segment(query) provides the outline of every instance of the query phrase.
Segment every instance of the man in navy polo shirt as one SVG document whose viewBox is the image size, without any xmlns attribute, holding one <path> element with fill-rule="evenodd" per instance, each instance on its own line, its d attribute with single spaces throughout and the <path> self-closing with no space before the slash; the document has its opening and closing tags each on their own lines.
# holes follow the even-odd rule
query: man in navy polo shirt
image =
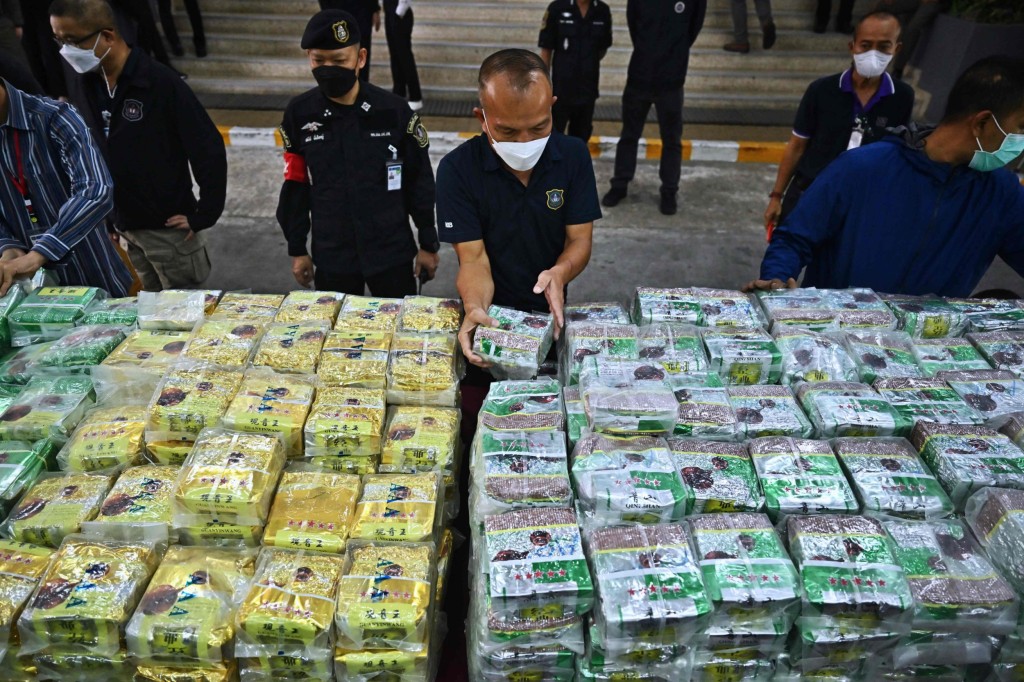
<svg viewBox="0 0 1024 682">
<path fill-rule="evenodd" d="M 494 324 L 486 312 L 491 303 L 531 312 L 552 312 L 559 329 L 563 321 L 563 305 L 567 285 L 585 269 L 591 254 L 593 221 L 601 217 L 592 162 L 585 142 L 552 131 L 552 87 L 545 64 L 538 55 L 525 50 L 511 49 L 494 53 L 482 63 L 479 78 L 481 107 L 474 109 L 484 134 L 465 143 L 442 159 L 438 169 L 436 198 L 439 239 L 453 244 L 460 262 L 457 285 L 467 313 L 458 337 L 468 361 L 483 368 L 487 365 L 472 350 L 472 334 L 477 326 Z"/>
</svg>

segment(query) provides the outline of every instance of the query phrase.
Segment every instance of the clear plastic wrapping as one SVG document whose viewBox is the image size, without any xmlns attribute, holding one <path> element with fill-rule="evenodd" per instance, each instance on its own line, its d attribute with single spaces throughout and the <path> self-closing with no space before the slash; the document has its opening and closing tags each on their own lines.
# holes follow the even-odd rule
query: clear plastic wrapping
<svg viewBox="0 0 1024 682">
<path fill-rule="evenodd" d="M 361 479 L 355 475 L 321 470 L 308 465 L 292 464 L 282 475 L 269 515 L 263 539 L 263 545 L 297 549 L 303 549 L 340 554 L 344 552 L 346 540 L 355 515 L 355 507 L 361 491 Z"/>
<path fill-rule="evenodd" d="M 252 550 L 230 550 L 201 547 L 171 546 L 164 556 L 127 627 L 126 636 L 128 651 L 135 660 L 149 666 L 180 666 L 188 669 L 202 682 L 207 679 L 200 675 L 215 675 L 228 666 L 233 654 L 235 603 L 254 574 L 256 552 Z M 182 680 L 192 682 L 182 670 Z M 167 673 L 167 677 L 154 679 L 177 680 Z M 211 680 L 228 679 L 211 676 Z"/>
<path fill-rule="evenodd" d="M 0 349 L 6 350 L 11 347 L 12 338 L 9 320 L 9 315 L 27 296 L 29 292 L 27 286 L 11 286 L 7 293 L 2 297 L 0 297 Z"/>
<path fill-rule="evenodd" d="M 801 409 L 789 387 L 757 385 L 759 386 L 734 386 L 729 389 L 729 400 L 734 409 L 745 439 L 752 439 L 764 436 L 782 435 L 803 438 L 812 437 L 814 428 Z"/>
<path fill-rule="evenodd" d="M 92 520 L 100 510 L 100 506 L 113 482 L 112 476 L 94 473 L 42 475 L 24 495 L 8 517 L 4 525 L 4 535 L 15 540 L 57 548 L 66 536 L 80 532 L 82 523 Z"/>
<path fill-rule="evenodd" d="M 905 438 L 840 438 L 832 442 L 832 447 L 844 468 L 862 506 L 863 514 L 871 516 L 890 516 L 918 519 L 944 518 L 953 514 L 954 506 L 939 482 L 925 465 L 911 444 Z"/>
<path fill-rule="evenodd" d="M 886 520 L 884 526 L 892 541 L 896 561 L 904 569 L 914 601 L 914 616 L 913 627 L 917 630 L 995 635 L 1007 635 L 1015 629 L 1018 609 L 1018 599 L 1014 591 L 989 562 L 965 525 L 960 520 L 942 519 L 926 521 L 898 520 Z"/>
<path fill-rule="evenodd" d="M 208 295 L 214 295 L 214 306 L 219 292 L 190 291 L 186 290 L 169 290 L 158 292 L 140 292 L 138 296 L 138 324 L 142 330 L 165 330 L 190 331 L 203 320 L 208 311 Z"/>
<path fill-rule="evenodd" d="M 766 437 L 749 442 L 749 450 L 765 495 L 767 512 L 775 522 L 788 515 L 843 513 L 856 514 L 859 510 L 859 504 L 828 442 L 780 437 Z"/>
<path fill-rule="evenodd" d="M 963 401 L 960 397 L 946 382 L 939 379 L 898 378 L 894 379 L 877 379 L 873 387 L 887 400 L 903 419 L 915 423 L 921 421 L 946 424 L 960 424 L 967 425 L 984 423 L 985 419 L 981 414 Z"/>
<path fill-rule="evenodd" d="M 225 369 L 206 364 L 182 363 L 170 369 L 161 381 L 149 404 L 145 435 L 148 450 L 152 458 L 160 464 L 180 464 L 188 454 L 200 431 L 207 427 L 215 426 L 223 416 L 241 385 L 244 376 L 241 371 Z"/>
<path fill-rule="evenodd" d="M 791 385 L 801 382 L 826 382 L 841 381 L 852 382 L 860 379 L 856 364 L 844 346 L 838 339 L 831 336 L 789 326 L 775 324 L 772 335 L 782 355 L 781 383 Z"/>
<path fill-rule="evenodd" d="M 444 472 L 447 484 L 454 475 L 458 462 L 458 451 L 461 414 L 459 410 L 449 408 L 402 406 L 393 406 L 389 408 L 387 425 L 382 446 L 381 459 L 378 470 L 382 473 L 415 473 L 437 471 Z"/>
<path fill-rule="evenodd" d="M 56 340 L 77 324 L 84 315 L 86 310 L 94 301 L 106 298 L 106 294 L 102 289 L 86 287 L 42 287 L 32 292 L 7 315 L 7 321 L 10 329 L 12 345 L 18 347 L 46 341 Z"/>
<path fill-rule="evenodd" d="M 32 367 L 38 357 L 52 345 L 53 341 L 45 343 L 41 343 L 14 349 L 4 355 L 0 367 L 0 381 L 6 384 L 19 385 L 26 384 L 34 374 Z"/>
<path fill-rule="evenodd" d="M 127 337 L 101 364 L 105 367 L 128 367 L 151 368 L 161 373 L 179 360 L 187 347 L 191 336 L 191 331 L 149 330 L 142 329 L 131 332 Z"/>
<path fill-rule="evenodd" d="M 562 392 L 562 398 L 565 414 L 565 427 L 570 447 L 574 447 L 588 426 L 586 413 L 579 387 L 563 387 Z"/>
<path fill-rule="evenodd" d="M 52 344 L 35 359 L 32 369 L 43 372 L 88 373 L 91 368 L 101 363 L 126 337 L 122 327 L 108 325 L 92 325 L 78 327 L 70 331 Z"/>
<path fill-rule="evenodd" d="M 574 305 L 566 305 L 563 312 L 566 322 L 588 322 L 612 324 L 630 324 L 630 317 L 619 303 L 609 302 L 599 302 L 595 303 L 586 303 Z"/>
<path fill-rule="evenodd" d="M 18 623 L 22 653 L 56 652 L 79 653 L 104 657 L 114 657 L 120 652 L 124 631 L 146 584 L 159 562 L 159 556 L 153 543 L 107 540 L 78 535 L 66 537 L 54 556 Z"/>
<path fill-rule="evenodd" d="M 53 549 L 26 543 L 4 540 L 0 540 L 0 659 L 15 657 L 15 650 L 8 651 L 9 643 L 18 644 L 16 622 L 38 584 L 54 553 Z M 0 680 L 4 674 L 0 671 Z"/>
<path fill-rule="evenodd" d="M 441 635 L 432 632 L 433 641 L 429 642 L 423 651 L 411 652 L 394 649 L 374 649 L 358 651 L 352 651 L 340 648 L 336 649 L 334 659 L 335 676 L 338 682 L 375 682 L 379 680 L 391 680 L 395 682 L 431 682 L 431 677 L 438 662 L 435 650 L 439 645 L 435 642 Z"/>
<path fill-rule="evenodd" d="M 992 424 L 1012 413 L 1024 411 L 1024 383 L 1011 372 L 991 370 L 972 371 L 939 372 L 935 378 L 944 381 L 970 406 L 976 410 Z"/>
<path fill-rule="evenodd" d="M 669 438 L 668 443 L 677 467 L 687 487 L 691 490 L 694 501 L 692 513 L 759 511 L 763 509 L 765 500 L 760 487 L 754 466 L 745 445 L 740 444 L 684 438 Z"/>
<path fill-rule="evenodd" d="M 0 516 L 7 516 L 14 504 L 25 490 L 34 484 L 40 473 L 46 470 L 47 464 L 43 455 L 38 448 L 29 443 L 16 441 L 0 442 Z M 43 440 L 42 445 L 49 442 Z"/>
<path fill-rule="evenodd" d="M 797 386 L 797 397 L 821 438 L 876 436 L 881 437 L 907 435 L 913 424 L 899 414 L 887 400 L 868 385 L 849 382 L 822 382 L 818 383 L 803 383 Z"/>
<path fill-rule="evenodd" d="M 431 405 L 445 407 L 453 407 L 457 405 L 460 374 L 457 349 L 457 341 L 454 335 L 402 333 L 395 334 L 391 345 L 387 376 L 387 395 L 389 404 L 410 405 Z"/>
<path fill-rule="evenodd" d="M 200 433 L 191 452 L 182 466 L 175 490 L 175 524 L 179 526 L 192 525 L 196 517 L 206 520 L 219 521 L 242 525 L 265 525 L 270 505 L 285 462 L 285 449 L 280 436 L 243 433 L 216 428 L 207 429 Z"/>
<path fill-rule="evenodd" d="M 959 299 L 947 299 L 947 303 L 959 310 L 967 319 L 969 323 L 968 330 L 974 332 L 986 332 L 1024 329 L 1024 306 L 1021 301 L 997 299 L 977 299 L 973 298 Z"/>
<path fill-rule="evenodd" d="M 490 371 L 497 379 L 531 379 L 537 375 L 541 364 L 551 348 L 554 336 L 554 321 L 551 315 L 540 313 L 524 313 L 514 309 L 491 305 L 487 314 L 498 323 L 496 327 L 480 326 L 475 330 L 473 351 L 491 365 Z"/>
<path fill-rule="evenodd" d="M 999 331 L 997 332 L 975 333 L 967 335 L 968 340 L 973 343 L 985 359 L 997 370 L 1003 370 L 1012 372 L 1020 378 L 1024 373 L 1024 332 L 1018 331 Z"/>
<path fill-rule="evenodd" d="M 588 518 L 600 525 L 623 523 L 658 523 L 679 521 L 693 506 L 693 493 L 684 484 L 667 443 L 664 439 L 648 437 L 620 438 L 589 434 L 581 439 L 574 450 L 571 471 L 581 508 Z"/>
<path fill-rule="evenodd" d="M 392 338 L 392 332 L 350 330 L 334 330 L 327 335 L 321 354 L 318 369 L 318 376 L 323 386 L 374 389 L 384 389 L 386 385 L 386 375 Z"/>
<path fill-rule="evenodd" d="M 921 422 L 914 429 L 911 441 L 947 492 L 958 511 L 963 509 L 966 499 L 975 491 L 989 485 L 1001 487 L 1024 489 L 1024 453 L 1005 436 L 985 427 L 974 426 L 941 425 Z"/>
<path fill-rule="evenodd" d="M 961 338 L 940 338 L 936 339 L 915 339 L 913 349 L 915 359 L 924 372 L 925 376 L 933 377 L 940 372 L 955 371 L 990 370 L 991 366 L 981 355 L 969 340 Z"/>
<path fill-rule="evenodd" d="M 85 416 L 56 457 L 61 470 L 75 472 L 100 470 L 114 467 L 141 464 L 145 456 L 144 434 L 146 415 L 146 407 L 139 405 L 129 405 L 106 407 L 101 405 L 87 412 Z"/>
<path fill-rule="evenodd" d="M 569 478 L 565 437 L 561 431 L 498 431 L 482 428 L 477 433 L 473 464 L 473 487 L 476 494 L 470 496 L 473 516 L 498 513 L 507 510 L 547 506 L 564 507 L 571 504 L 573 496 Z"/>
<path fill-rule="evenodd" d="M 870 289 L 847 289 L 843 290 L 804 288 L 800 289 L 786 289 L 758 292 L 758 298 L 773 324 L 783 324 L 815 330 L 838 329 L 872 329 L 891 330 L 897 326 L 896 318 L 880 297 Z"/>
<path fill-rule="evenodd" d="M 366 543 L 352 542 L 349 547 L 345 573 L 341 580 L 337 603 L 336 621 L 339 647 L 352 650 L 373 649 L 394 649 L 411 652 L 427 651 L 433 610 L 433 596 L 437 578 L 434 564 L 436 559 L 433 545 L 426 543 Z"/>
<path fill-rule="evenodd" d="M 492 430 L 527 431 L 536 430 L 563 429 L 566 421 L 561 396 L 561 387 L 556 379 L 540 379 L 532 381 L 517 381 L 495 382 L 491 384 L 479 414 L 480 424 Z"/>
<path fill-rule="evenodd" d="M 580 378 L 581 393 L 591 430 L 620 435 L 668 435 L 674 431 L 679 411 L 678 402 L 666 381 L 667 373 L 658 363 L 608 358 L 588 358 L 582 368 Z"/>
<path fill-rule="evenodd" d="M 99 512 L 94 521 L 83 522 L 82 529 L 86 534 L 101 535 L 118 539 L 149 539 L 166 544 L 172 519 L 172 502 L 178 471 L 176 467 L 157 465 L 144 465 L 124 469 L 99 508 Z"/>
<path fill-rule="evenodd" d="M 122 298 L 111 298 L 100 301 L 96 301 L 86 309 L 85 315 L 78 323 L 82 325 L 115 325 L 126 328 L 136 326 L 138 317 L 138 303 L 135 296 Z"/>
<path fill-rule="evenodd" d="M 907 332 L 913 339 L 933 339 L 962 336 L 968 328 L 968 320 L 963 311 L 941 298 L 924 296 L 920 297 L 903 295 L 887 295 L 882 297 L 896 316 L 899 330 Z"/>
<path fill-rule="evenodd" d="M 382 299 L 348 295 L 345 299 L 334 329 L 340 330 L 347 329 L 370 330 L 392 333 L 396 331 L 403 303 L 402 299 Z"/>
<path fill-rule="evenodd" d="M 268 327 L 260 342 L 252 361 L 253 366 L 265 366 L 280 372 L 311 374 L 316 372 L 318 360 L 330 326 L 323 321 L 292 323 L 276 323 Z"/>
<path fill-rule="evenodd" d="M 280 306 L 274 318 L 274 322 L 281 323 L 295 323 L 321 321 L 333 326 L 339 313 L 342 302 L 345 298 L 344 294 L 333 292 L 301 290 L 297 290 L 289 293 Z"/>
<path fill-rule="evenodd" d="M 432 540 L 442 521 L 442 477 L 438 472 L 414 474 L 372 474 L 364 476 L 362 494 L 356 506 L 355 515 L 350 534 L 351 538 L 355 540 L 390 542 L 424 542 Z"/>
<path fill-rule="evenodd" d="M 196 329 L 184 356 L 192 360 L 209 362 L 223 367 L 244 367 L 250 359 L 265 328 L 265 323 L 233 320 L 208 320 L 201 323 Z"/>
<path fill-rule="evenodd" d="M 999 650 L 1003 638 L 978 634 L 959 632 L 952 633 L 915 630 L 902 639 L 892 653 L 893 669 L 885 668 L 887 674 L 882 679 L 886 681 L 931 682 L 935 681 L 966 682 L 967 666 L 986 666 L 992 662 Z"/>
<path fill-rule="evenodd" d="M 1024 491 L 991 487 L 978 490 L 966 501 L 964 517 L 977 539 L 987 551 L 987 556 L 1019 593 L 1024 591 L 1024 519 Z M 1024 663 L 1024 648 L 1018 640 L 1018 659 Z"/>
<path fill-rule="evenodd" d="M 561 354 L 564 363 L 562 373 L 566 384 L 571 385 L 579 383 L 580 373 L 584 360 L 589 357 L 607 357 L 631 360 L 638 359 L 638 328 L 631 324 L 612 324 L 600 322 L 569 322 L 565 328 L 565 347 Z"/>
<path fill-rule="evenodd" d="M 644 325 L 639 328 L 638 355 L 640 359 L 660 361 L 669 373 L 686 373 L 704 371 L 709 368 L 710 362 L 697 326 L 684 324 L 663 322 Z"/>
<path fill-rule="evenodd" d="M 861 381 L 869 384 L 880 378 L 920 378 L 924 376 L 924 372 L 917 363 L 913 351 L 913 342 L 909 335 L 904 332 L 850 332 L 845 335 L 845 346 L 858 365 Z"/>
<path fill-rule="evenodd" d="M 238 391 L 221 420 L 222 425 L 231 430 L 255 433 L 276 434 L 283 437 L 289 457 L 300 457 L 303 452 L 303 429 L 312 405 L 315 392 L 315 378 L 301 375 L 279 374 L 264 368 L 254 368 L 247 371 Z"/>
<path fill-rule="evenodd" d="M 632 314 L 635 324 L 649 324 L 659 322 L 681 322 L 706 327 L 730 327 L 743 328 L 760 327 L 762 323 L 759 307 L 751 298 L 739 291 L 693 287 L 660 289 L 647 287 L 638 287 L 634 297 Z"/>
<path fill-rule="evenodd" d="M 382 435 L 386 414 L 385 394 L 383 390 L 340 388 L 320 388 L 304 426 L 305 456 L 322 465 L 352 473 L 376 472 L 382 445 Z"/>
<path fill-rule="evenodd" d="M 703 338 L 709 354 L 711 369 L 717 371 L 725 383 L 730 385 L 777 384 L 781 376 L 782 356 L 772 337 L 760 329 L 742 329 L 733 331 L 708 331 L 704 333 Z"/>
<path fill-rule="evenodd" d="M 406 296 L 403 302 L 398 324 L 399 330 L 407 332 L 455 334 L 459 331 L 462 321 L 463 309 L 461 300 L 453 298 L 440 298 L 424 296 Z"/>
<path fill-rule="evenodd" d="M 736 413 L 731 404 L 728 392 L 722 385 L 720 377 L 714 373 L 704 373 L 700 375 L 683 375 L 673 378 L 670 383 L 678 404 L 676 426 L 674 430 L 675 435 L 723 441 L 734 441 L 741 437 L 741 428 Z"/>
<path fill-rule="evenodd" d="M 210 315 L 210 319 L 221 320 L 260 320 L 269 322 L 274 318 L 285 299 L 285 295 L 229 292 L 221 298 L 216 308 Z"/>
<path fill-rule="evenodd" d="M 32 442 L 49 438 L 57 442 L 66 441 L 92 404 L 94 397 L 92 382 L 87 376 L 73 375 L 69 376 L 38 376 L 30 380 L 6 410 L 0 416 L 0 440 L 20 440 Z"/>
<path fill-rule="evenodd" d="M 79 651 L 47 651 L 34 655 L 34 660 L 39 680 L 58 682 L 136 682 L 134 674 L 135 668 L 123 647 L 115 653 L 110 655 Z"/>
</svg>

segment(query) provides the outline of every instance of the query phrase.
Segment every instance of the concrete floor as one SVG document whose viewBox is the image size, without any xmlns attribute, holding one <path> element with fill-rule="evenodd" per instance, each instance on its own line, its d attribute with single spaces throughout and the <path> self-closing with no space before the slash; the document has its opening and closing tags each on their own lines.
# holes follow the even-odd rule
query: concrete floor
<svg viewBox="0 0 1024 682">
<path fill-rule="evenodd" d="M 656 163 L 641 161 L 629 197 L 615 209 L 604 209 L 606 217 L 596 223 L 593 259 L 584 274 L 570 287 L 570 299 L 578 302 L 613 300 L 627 302 L 636 286 L 705 286 L 737 288 L 756 276 L 765 245 L 762 215 L 776 172 L 775 165 L 701 162 L 683 163 L 679 215 L 665 218 L 657 210 L 658 184 Z M 298 288 L 292 277 L 285 242 L 274 217 L 283 169 L 279 150 L 230 147 L 228 198 L 225 213 L 218 225 L 208 231 L 214 270 L 207 283 L 212 288 L 282 293 Z M 424 294 L 443 296 L 455 295 L 456 258 L 450 246 L 444 245 L 438 279 L 426 285 Z M 995 264 L 979 288 L 1008 288 L 1024 294 L 1022 279 L 1002 263 Z M 613 168 L 611 158 L 595 160 L 599 190 L 603 195 Z"/>
</svg>

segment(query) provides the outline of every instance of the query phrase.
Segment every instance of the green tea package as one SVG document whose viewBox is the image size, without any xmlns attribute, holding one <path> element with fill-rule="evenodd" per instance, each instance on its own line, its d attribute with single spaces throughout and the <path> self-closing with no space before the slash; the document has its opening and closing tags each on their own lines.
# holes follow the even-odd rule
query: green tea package
<svg viewBox="0 0 1024 682">
<path fill-rule="evenodd" d="M 733 386 L 729 388 L 729 399 L 742 429 L 742 434 L 745 439 L 751 439 L 769 436 L 789 436 L 807 439 L 813 435 L 814 428 L 797 402 L 791 389 L 785 386 L 776 386 L 756 385 L 754 386 Z"/>
<path fill-rule="evenodd" d="M 51 341 L 13 349 L 0 359 L 0 382 L 5 384 L 24 385 L 35 375 L 34 365 L 39 356 L 47 350 L 55 342 Z"/>
<path fill-rule="evenodd" d="M 821 438 L 876 436 L 880 437 L 907 435 L 913 424 L 902 416 L 885 398 L 867 385 L 849 382 L 822 382 L 818 383 L 802 383 L 797 388 L 797 397 Z"/>
<path fill-rule="evenodd" d="M 906 332 L 850 332 L 845 335 L 845 344 L 850 354 L 858 364 L 861 381 L 869 384 L 880 378 L 920 378 L 925 375 L 914 357 L 912 340 Z"/>
<path fill-rule="evenodd" d="M 138 303 L 136 297 L 126 297 L 124 298 L 110 298 L 94 302 L 87 310 L 80 322 L 81 325 L 113 325 L 128 328 L 136 327 L 138 316 Z"/>
<path fill-rule="evenodd" d="M 537 375 L 541 364 L 553 344 L 554 325 L 553 316 L 545 314 L 527 314 L 514 309 L 491 305 L 487 314 L 496 322 L 495 326 L 479 326 L 474 334 L 473 351 L 491 365 L 490 371 L 497 379 L 531 379 Z"/>
<path fill-rule="evenodd" d="M 46 470 L 46 462 L 37 449 L 30 443 L 15 441 L 0 442 L 0 516 L 6 517 L 15 503 L 26 489 L 32 486 L 41 473 Z"/>
<path fill-rule="evenodd" d="M 827 442 L 783 437 L 766 437 L 749 442 L 749 451 L 765 495 L 767 512 L 775 522 L 788 515 L 831 514 L 837 513 L 854 514 L 859 513 L 859 505 L 835 455 Z"/>
<path fill-rule="evenodd" d="M 564 312 L 565 322 L 584 322 L 614 324 L 630 324 L 631 320 L 627 312 L 619 303 L 609 302 L 594 302 L 564 306 Z"/>
<path fill-rule="evenodd" d="M 1024 331 L 1002 331 L 998 332 L 976 333 L 967 334 L 967 339 L 972 342 L 985 359 L 997 370 L 1003 370 L 1012 372 L 1019 377 L 1024 376 Z"/>
<path fill-rule="evenodd" d="M 561 431 L 493 431 L 483 428 L 478 430 L 476 443 L 473 452 L 473 490 L 471 510 L 474 515 L 491 514 L 516 509 L 546 506 L 557 507 L 569 506 L 574 501 L 568 471 L 565 437 Z"/>
<path fill-rule="evenodd" d="M 574 385 L 579 383 L 580 373 L 584 360 L 589 357 L 608 357 L 632 360 L 638 359 L 638 328 L 633 324 L 613 324 L 587 321 L 589 322 L 568 322 L 565 329 L 565 347 L 561 354 L 564 365 L 562 371 L 566 385 Z"/>
<path fill-rule="evenodd" d="M 1012 587 L 998 574 L 964 523 L 954 519 L 938 519 L 927 521 L 901 520 L 886 520 L 884 526 L 892 541 L 896 562 L 904 569 L 914 601 L 914 630 L 996 635 L 1008 635 L 1015 629 L 1018 609 L 1018 598 Z"/>
<path fill-rule="evenodd" d="M 562 390 L 557 380 L 552 378 L 527 381 L 509 381 L 492 383 L 479 413 L 480 424 L 493 431 L 545 431 L 551 429 L 563 430 L 566 421 L 561 394 Z"/>
<path fill-rule="evenodd" d="M 904 419 L 916 423 L 922 421 L 945 424 L 962 424 L 967 425 L 984 423 L 985 419 L 980 413 L 963 401 L 957 393 L 944 381 L 937 379 L 905 378 L 875 380 L 874 387 Z"/>
<path fill-rule="evenodd" d="M 952 298 L 945 301 L 959 311 L 968 319 L 968 331 L 972 332 L 1017 331 L 1024 330 L 1024 308 L 1020 301 L 999 299 L 982 299 L 972 298 L 960 299 Z"/>
<path fill-rule="evenodd" d="M 762 326 L 762 320 L 759 307 L 751 298 L 739 291 L 696 287 L 682 288 L 662 288 L 638 287 L 635 293 L 632 312 L 633 321 L 639 325 L 661 322 L 678 322 L 707 327 L 731 327 L 741 329 Z"/>
<path fill-rule="evenodd" d="M 91 380 L 86 376 L 54 376 L 38 376 L 31 380 L 8 408 L 0 416 L 0 440 L 22 440 L 32 442 L 50 438 L 63 443 L 82 419 L 89 407 L 93 404 L 94 394 Z"/>
<path fill-rule="evenodd" d="M 617 435 L 666 435 L 673 433 L 678 413 L 678 402 L 666 381 L 667 373 L 657 363 L 609 358 L 588 358 L 582 368 L 580 378 L 581 393 L 591 430 Z"/>
<path fill-rule="evenodd" d="M 80 532 L 82 524 L 93 519 L 100 510 L 100 506 L 113 482 L 111 475 L 80 473 L 76 474 L 44 474 L 29 488 L 7 518 L 4 526 L 5 536 L 16 540 L 56 548 L 66 536 Z"/>
<path fill-rule="evenodd" d="M 86 310 L 94 301 L 106 298 L 106 294 L 102 289 L 87 287 L 42 287 L 28 295 L 7 317 L 11 335 L 11 345 L 18 347 L 60 338 L 84 316 Z"/>
<path fill-rule="evenodd" d="M 969 340 L 962 338 L 940 338 L 936 339 L 915 339 L 913 350 L 915 358 L 927 377 L 934 377 L 940 372 L 982 370 L 991 370 L 991 366 L 982 356 Z"/>
<path fill-rule="evenodd" d="M 991 424 L 1000 424 L 1009 414 L 1024 411 L 1024 383 L 1013 372 L 993 370 L 977 370 L 971 371 L 939 372 L 935 378 L 945 381 L 966 403 L 977 411 Z"/>
<path fill-rule="evenodd" d="M 703 337 L 710 359 L 710 368 L 717 371 L 727 385 L 777 384 L 781 376 L 782 356 L 772 337 L 760 329 L 743 329 L 734 331 L 714 330 L 705 332 Z"/>
<path fill-rule="evenodd" d="M 968 329 L 968 319 L 962 310 L 941 298 L 929 296 L 886 295 L 882 297 L 898 319 L 898 329 L 907 332 L 913 339 L 936 339 L 962 336 Z"/>
<path fill-rule="evenodd" d="M 728 391 L 722 384 L 721 378 L 713 371 L 700 374 L 675 376 L 671 378 L 670 383 L 678 404 L 677 419 L 673 435 L 721 441 L 733 441 L 741 439 L 742 428 L 730 401 Z"/>
<path fill-rule="evenodd" d="M 1024 490 L 988 487 L 977 491 L 966 501 L 964 518 L 977 539 L 987 552 L 987 556 L 1019 593 L 1024 590 Z M 1024 663 L 1024 645 L 1019 648 L 1019 660 Z"/>
<path fill-rule="evenodd" d="M 33 366 L 38 372 L 55 373 L 89 373 L 90 369 L 104 361 L 126 337 L 123 327 L 108 325 L 78 326 L 48 347 L 35 361 Z"/>
<path fill-rule="evenodd" d="M 791 326 L 775 324 L 773 328 L 772 335 L 782 355 L 781 382 L 786 385 L 795 385 L 801 382 L 812 382 L 858 381 L 859 375 L 856 363 L 838 338 Z"/>
<path fill-rule="evenodd" d="M 8 318 L 11 312 L 27 297 L 29 292 L 22 286 L 12 286 L 4 296 L 0 298 L 0 349 L 7 350 L 12 346 L 12 338 L 10 326 Z"/>
<path fill-rule="evenodd" d="M 640 359 L 659 361 L 666 370 L 674 374 L 704 371 L 709 368 L 710 362 L 697 326 L 678 323 L 661 322 L 644 325 L 639 328 L 638 353 Z"/>
<path fill-rule="evenodd" d="M 711 623 L 713 627 L 728 628 L 738 635 L 749 633 L 754 635 L 773 634 L 775 639 L 788 633 L 800 610 L 801 589 L 797 571 L 767 515 L 750 513 L 699 514 L 688 519 L 703 578 L 715 610 Z"/>
<path fill-rule="evenodd" d="M 745 445 L 737 443 L 720 442 L 687 438 L 670 438 L 667 442 L 672 452 L 677 468 L 694 499 L 693 509 L 687 513 L 696 513 L 760 511 L 764 508 L 764 499 L 753 463 Z"/>
<path fill-rule="evenodd" d="M 963 510 L 967 498 L 978 489 L 989 486 L 1024 489 L 1024 452 L 1004 435 L 982 426 L 941 425 L 921 422 L 914 429 L 911 441 L 950 496 L 958 511 Z"/>
<path fill-rule="evenodd" d="M 832 446 L 856 492 L 866 516 L 892 516 L 913 519 L 931 519 L 952 516 L 954 505 L 939 482 L 920 458 L 911 444 L 905 438 L 841 438 L 833 441 Z"/>
<path fill-rule="evenodd" d="M 844 290 L 804 288 L 800 289 L 786 289 L 758 292 L 758 298 L 773 325 L 787 325 L 817 331 L 844 329 L 867 329 L 890 330 L 896 328 L 896 319 L 884 302 L 874 291 L 865 288 Z"/>
</svg>

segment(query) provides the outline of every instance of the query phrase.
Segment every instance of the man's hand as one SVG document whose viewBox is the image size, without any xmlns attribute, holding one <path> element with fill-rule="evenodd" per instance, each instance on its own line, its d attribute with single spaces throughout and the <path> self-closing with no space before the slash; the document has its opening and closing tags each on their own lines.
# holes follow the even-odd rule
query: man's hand
<svg viewBox="0 0 1024 682">
<path fill-rule="evenodd" d="M 121 240 L 120 234 L 117 232 L 110 231 L 112 232 L 108 232 L 109 237 L 112 243 L 117 247 L 123 247 Z"/>
<path fill-rule="evenodd" d="M 292 257 L 292 273 L 299 285 L 305 288 L 310 288 L 314 280 L 314 267 L 313 262 L 310 256 L 306 256 Z"/>
<path fill-rule="evenodd" d="M 472 351 L 473 335 L 477 327 L 482 326 L 492 327 L 497 326 L 497 321 L 490 317 L 485 310 L 478 308 L 467 312 L 461 328 L 458 334 L 458 338 L 465 358 L 473 365 L 486 369 L 492 365 Z"/>
<path fill-rule="evenodd" d="M 433 280 L 436 274 L 440 261 L 440 257 L 439 253 L 430 253 L 420 249 L 416 257 L 414 269 L 414 274 L 416 278 L 420 277 L 422 271 L 425 269 L 427 276 L 423 281 L 425 282 Z"/>
<path fill-rule="evenodd" d="M 782 289 L 794 289 L 799 286 L 794 278 L 790 278 L 785 282 L 779 279 L 765 280 L 755 280 L 749 283 L 742 288 L 743 292 L 748 293 L 756 291 L 768 291 Z"/>
<path fill-rule="evenodd" d="M 558 340 L 564 323 L 563 311 L 565 283 L 560 270 L 556 267 L 541 272 L 533 290 L 534 294 L 544 294 L 551 312 L 554 317 L 555 323 L 554 337 Z"/>
<path fill-rule="evenodd" d="M 382 12 L 378 11 L 373 14 L 373 26 L 375 31 L 379 32 L 381 28 L 381 13 Z"/>
<path fill-rule="evenodd" d="M 22 40 L 24 31 L 22 26 L 16 26 L 14 30 L 15 31 L 15 35 L 18 40 Z"/>
<path fill-rule="evenodd" d="M 10 248 L 6 250 L 0 256 L 0 262 L 13 260 L 17 258 L 21 257 L 25 255 L 25 251 L 18 248 Z"/>
<path fill-rule="evenodd" d="M 781 200 L 773 197 L 770 200 L 764 215 L 765 226 L 767 230 L 772 225 L 778 225 L 778 221 L 781 214 Z"/>
<path fill-rule="evenodd" d="M 182 215 L 174 215 L 165 222 L 165 226 L 175 229 L 187 230 L 188 233 L 185 238 L 185 241 L 190 241 L 195 237 L 195 233 L 193 232 L 186 216 Z"/>
<path fill-rule="evenodd" d="M 0 296 L 5 296 L 11 287 L 17 279 L 31 278 L 41 267 L 47 263 L 47 259 L 37 252 L 31 251 L 13 259 L 0 261 L 0 268 L 2 272 L 0 283 Z"/>
</svg>

